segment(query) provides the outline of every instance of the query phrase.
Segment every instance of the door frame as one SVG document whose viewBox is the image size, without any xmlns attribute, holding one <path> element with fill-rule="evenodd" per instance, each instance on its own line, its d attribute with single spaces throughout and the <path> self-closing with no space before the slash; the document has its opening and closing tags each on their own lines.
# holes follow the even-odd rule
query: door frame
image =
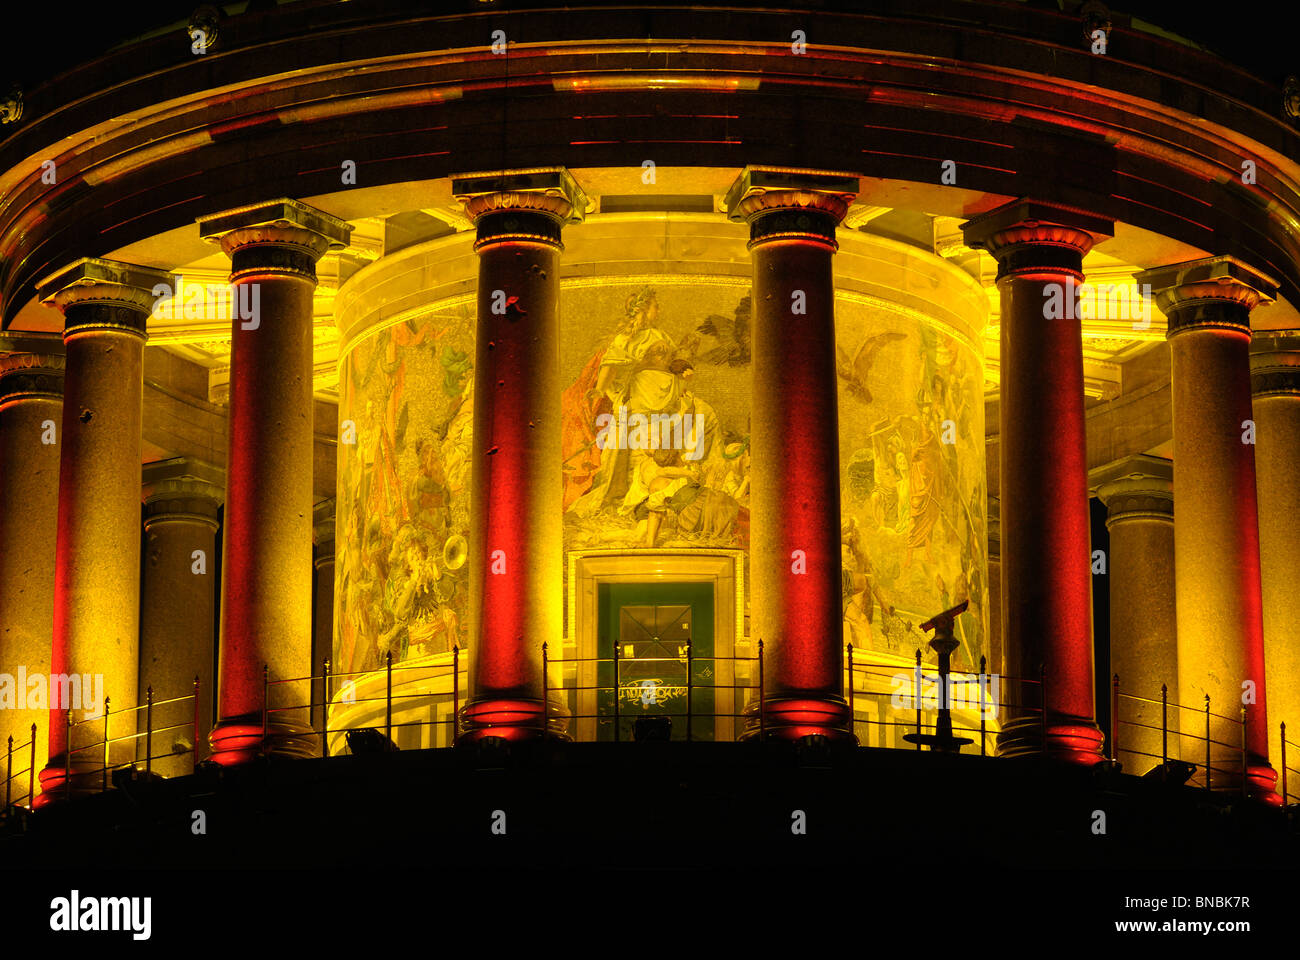
<svg viewBox="0 0 1300 960">
<path fill-rule="evenodd" d="M 599 607 L 598 586 L 602 583 L 711 583 L 714 596 L 714 648 L 716 685 L 723 688 L 714 698 L 719 708 L 734 703 L 735 660 L 737 644 L 743 641 L 744 617 L 744 550 L 605 549 L 574 551 L 568 555 L 569 631 L 578 663 L 575 675 L 577 686 L 575 736 L 580 741 L 595 740 L 597 701 L 595 686 Z M 735 740 L 736 721 L 730 716 L 717 716 L 715 726 L 715 741 Z"/>
</svg>

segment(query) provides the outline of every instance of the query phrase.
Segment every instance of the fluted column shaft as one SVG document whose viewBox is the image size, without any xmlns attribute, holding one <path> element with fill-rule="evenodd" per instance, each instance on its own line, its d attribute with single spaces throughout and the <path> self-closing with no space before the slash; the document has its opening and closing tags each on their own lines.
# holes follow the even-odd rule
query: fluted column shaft
<svg viewBox="0 0 1300 960">
<path fill-rule="evenodd" d="M 1246 709 L 1245 743 L 1247 791 L 1259 800 L 1277 802 L 1273 787 L 1276 776 L 1269 764 L 1256 480 L 1249 358 L 1249 311 L 1276 289 L 1272 281 L 1231 257 L 1218 257 L 1150 270 L 1136 277 L 1139 283 L 1150 283 L 1168 320 L 1174 441 L 1175 563 L 1180 701 L 1195 708 L 1210 697 L 1212 783 L 1225 791 L 1241 791 L 1242 707 Z M 1185 741 L 1184 760 L 1204 763 L 1204 742 Z M 1204 737 L 1203 723 L 1195 731 Z"/>
<path fill-rule="evenodd" d="M 61 440 L 51 675 L 81 677 L 80 703 L 73 703 L 77 686 L 69 684 L 69 700 L 50 695 L 50 758 L 40 776 L 43 793 L 52 798 L 100 787 L 104 753 L 104 725 L 98 722 L 76 724 L 69 744 L 68 710 L 76 722 L 102 713 L 101 695 L 112 699 L 111 711 L 119 713 L 137 705 L 140 561 L 140 475 L 144 345 L 147 319 L 158 296 L 154 289 L 171 287 L 170 274 L 108 261 L 81 259 L 41 283 L 41 300 L 64 311 L 66 364 Z M 110 738 L 126 738 L 112 746 L 107 757 L 112 766 L 134 760 L 135 715 L 128 714 L 129 720 L 109 727 Z"/>
<path fill-rule="evenodd" d="M 1085 765 L 1101 759 L 1102 735 L 1095 722 L 1091 605 L 1090 540 L 1081 330 L 1077 300 L 1084 256 L 1096 241 L 1112 233 L 1110 223 L 1069 209 L 1023 200 L 1003 206 L 962 226 L 967 244 L 987 250 L 997 260 L 1001 310 L 1000 468 L 1002 593 L 1004 642 L 1010 675 L 1030 681 L 1045 677 L 1046 703 L 1039 683 L 1007 684 L 1007 692 L 1023 706 L 1013 710 L 998 737 L 998 752 L 1006 756 L 1042 755 Z"/>
<path fill-rule="evenodd" d="M 835 175 L 798 173 L 747 168 L 726 198 L 730 217 L 749 223 L 753 276 L 752 346 L 754 389 L 751 416 L 753 470 L 751 558 L 753 634 L 764 642 L 764 729 L 768 736 L 787 740 L 813 735 L 853 739 L 844 697 L 838 411 L 832 258 L 837 248 L 835 233 L 857 191 L 857 179 Z"/>
<path fill-rule="evenodd" d="M 0 750 L 4 750 L 10 736 L 16 746 L 30 742 L 33 722 L 37 725 L 35 769 L 43 768 L 48 756 L 49 738 L 47 702 L 28 695 L 37 692 L 29 682 L 33 677 L 48 677 L 50 669 L 58 504 L 59 446 L 63 392 L 63 343 L 55 334 L 15 336 L 0 334 L 0 671 L 14 677 L 13 701 L 0 710 Z M 26 768 L 32 757 L 28 749 L 15 754 L 15 770 Z M 14 789 L 26 789 L 25 777 Z"/>
<path fill-rule="evenodd" d="M 539 736 L 545 715 L 541 677 L 541 644 L 557 645 L 562 636 L 562 499 L 559 354 L 559 261 L 562 225 L 582 214 L 586 198 L 564 170 L 547 170 L 460 177 L 453 182 L 453 190 L 476 225 L 479 263 L 472 454 L 469 699 L 462 713 L 465 743 L 488 736 L 517 740 Z"/>
<path fill-rule="evenodd" d="M 199 222 L 203 237 L 218 242 L 232 260 L 232 303 L 249 315 L 233 318 L 226 498 L 223 532 L 218 722 L 211 735 L 212 759 L 223 764 L 243 764 L 263 752 L 292 756 L 308 756 L 318 748 L 310 726 L 310 684 L 281 682 L 311 674 L 312 617 L 313 301 L 316 262 L 329 248 L 345 246 L 352 229 L 342 221 L 290 199 L 220 213 Z M 268 707 L 267 740 L 263 743 L 263 703 Z M 264 692 L 264 668 L 273 686 Z"/>
</svg>

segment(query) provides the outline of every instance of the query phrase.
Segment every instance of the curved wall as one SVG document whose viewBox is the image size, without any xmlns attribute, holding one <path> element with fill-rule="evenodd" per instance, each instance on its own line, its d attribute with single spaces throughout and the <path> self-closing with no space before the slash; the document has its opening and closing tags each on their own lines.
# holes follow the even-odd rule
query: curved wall
<svg viewBox="0 0 1300 960">
<path fill-rule="evenodd" d="M 717 214 L 600 214 L 566 229 L 562 266 L 563 500 L 563 551 L 656 550 L 666 555 L 702 550 L 749 549 L 750 402 L 754 390 L 749 353 L 750 270 L 745 230 Z M 956 667 L 975 667 L 988 650 L 982 331 L 988 303 L 977 282 L 939 257 L 891 240 L 841 230 L 837 272 L 845 640 L 888 659 L 907 657 L 927 639 L 914 625 L 969 596 L 972 609 L 959 620 Z M 378 670 L 388 650 L 400 662 L 467 647 L 465 556 L 469 511 L 475 262 L 469 235 L 459 234 L 404 249 L 358 272 L 338 291 L 337 314 L 341 335 L 334 662 L 338 671 Z"/>
</svg>

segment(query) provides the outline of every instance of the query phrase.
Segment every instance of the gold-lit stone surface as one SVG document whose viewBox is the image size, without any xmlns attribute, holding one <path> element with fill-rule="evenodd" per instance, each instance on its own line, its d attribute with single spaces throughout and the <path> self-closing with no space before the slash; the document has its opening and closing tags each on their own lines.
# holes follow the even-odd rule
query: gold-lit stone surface
<svg viewBox="0 0 1300 960">
<path fill-rule="evenodd" d="M 1133 457 L 1092 475 L 1097 495 L 1108 508 L 1109 551 L 1107 577 L 1110 593 L 1110 670 L 1120 677 L 1120 693 L 1159 702 L 1162 684 L 1167 685 L 1170 703 L 1179 703 L 1174 570 L 1174 515 L 1172 463 L 1154 457 Z M 1127 772 L 1140 774 L 1158 764 L 1162 755 L 1162 711 L 1159 703 L 1139 702 L 1125 698 L 1120 701 L 1119 757 Z M 1180 711 L 1174 706 L 1168 712 L 1168 757 L 1178 759 Z M 1185 727 L 1195 719 L 1189 715 Z"/>
<path fill-rule="evenodd" d="M 49 673 L 55 572 L 55 542 L 57 527 L 59 461 L 62 399 L 31 378 L 49 378 L 46 382 L 52 389 L 63 371 L 63 345 L 60 337 L 54 334 L 17 336 L 0 334 L 0 376 L 22 376 L 27 383 L 0 380 L 0 395 L 14 393 L 0 402 L 0 669 L 13 675 L 15 702 L 0 710 L 0 749 L 6 749 L 10 736 L 15 746 L 14 773 L 28 768 L 33 754 L 23 746 L 32 740 L 32 723 L 37 724 L 35 768 L 38 772 L 47 760 L 49 745 L 49 715 L 46 709 L 33 709 L 26 695 L 31 688 L 18 689 L 20 668 L 29 676 Z M 28 777 L 22 776 L 12 785 L 15 799 L 27 789 Z M 17 697 L 29 705 L 19 709 Z"/>
<path fill-rule="evenodd" d="M 1300 743 L 1300 647 L 1297 643 L 1295 593 L 1300 577 L 1300 434 L 1300 336 L 1257 337 L 1252 344 L 1253 413 L 1257 430 L 1255 453 L 1265 659 L 1268 694 L 1270 757 L 1275 767 L 1281 763 L 1280 722 L 1287 724 L 1287 739 L 1293 744 Z M 1288 766 L 1300 768 L 1300 747 L 1290 746 L 1287 755 Z"/>
<path fill-rule="evenodd" d="M 1153 269 L 1138 277 L 1154 286 L 1162 308 L 1170 316 L 1171 388 L 1174 425 L 1175 561 L 1180 702 L 1196 709 L 1209 697 L 1210 762 L 1218 790 L 1242 790 L 1243 751 L 1249 793 L 1259 796 L 1271 794 L 1275 775 L 1268 765 L 1269 732 L 1265 683 L 1256 479 L 1249 358 L 1249 310 L 1277 292 L 1271 280 L 1235 258 L 1222 256 Z M 1205 744 L 1188 739 L 1183 742 L 1184 761 L 1204 763 Z"/>
<path fill-rule="evenodd" d="M 140 560 L 139 513 L 144 336 L 126 321 L 142 322 L 156 300 L 155 289 L 172 281 L 169 274 L 128 264 L 88 259 L 69 265 L 42 283 L 42 298 L 65 312 L 66 376 L 62 423 L 55 595 L 51 673 L 103 677 L 103 692 L 112 702 L 111 711 L 118 715 L 136 706 L 138 670 Z M 81 720 L 104 710 L 97 690 L 87 691 L 83 685 L 81 709 L 51 712 L 50 757 L 41 775 L 42 787 L 53 788 L 65 780 L 64 769 L 72 769 L 74 791 L 99 787 L 78 774 L 103 766 L 104 750 L 75 750 L 104 740 L 104 725 L 86 722 L 72 727 L 70 744 L 66 717 Z M 135 715 L 127 713 L 107 730 L 114 742 L 106 754 L 110 764 L 126 763 L 134 758 Z"/>
<path fill-rule="evenodd" d="M 155 703 L 188 695 L 199 678 L 199 730 L 194 732 L 195 705 L 191 701 L 163 704 L 153 709 L 152 728 L 160 732 L 152 737 L 153 772 L 167 777 L 188 774 L 196 757 L 182 755 L 198 743 L 197 759 L 203 759 L 214 694 L 215 603 L 218 573 L 216 547 L 217 513 L 223 494 L 223 473 L 207 463 L 180 458 L 146 465 L 143 470 L 143 499 L 145 503 L 139 694 L 141 704 L 151 686 Z M 139 742 L 138 762 L 144 764 L 146 745 L 143 736 Z M 142 713 L 137 730 L 144 735 L 148 719 Z"/>
</svg>

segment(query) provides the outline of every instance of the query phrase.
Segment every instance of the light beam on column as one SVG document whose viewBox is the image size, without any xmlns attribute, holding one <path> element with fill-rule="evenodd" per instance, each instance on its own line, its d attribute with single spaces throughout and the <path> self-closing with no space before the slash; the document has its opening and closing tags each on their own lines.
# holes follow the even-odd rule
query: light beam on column
<svg viewBox="0 0 1300 960">
<path fill-rule="evenodd" d="M 1222 256 L 1151 269 L 1134 278 L 1140 284 L 1150 284 L 1168 321 L 1174 444 L 1175 566 L 1180 702 L 1196 708 L 1210 696 L 1212 787 L 1227 791 L 1241 791 L 1242 729 L 1237 721 L 1244 704 L 1247 708 L 1245 777 L 1248 794 L 1267 803 L 1281 802 L 1273 791 L 1276 773 L 1269 765 L 1255 451 L 1250 372 L 1250 310 L 1276 295 L 1276 282 L 1236 259 Z M 1184 761 L 1204 764 L 1204 741 L 1184 741 Z M 1203 723 L 1194 727 L 1204 737 Z"/>
<path fill-rule="evenodd" d="M 820 734 L 836 740 L 852 740 L 849 710 L 843 696 L 843 648 L 838 409 L 832 259 L 838 247 L 834 235 L 858 190 L 858 179 L 841 174 L 748 167 L 732 186 L 725 201 L 730 219 L 748 222 L 753 271 L 752 370 L 754 381 L 751 427 L 753 457 L 751 562 L 753 635 L 764 642 L 765 733 L 780 740 Z M 758 719 L 751 717 L 747 736 L 757 734 Z"/>
<path fill-rule="evenodd" d="M 263 745 L 264 666 L 272 682 L 311 675 L 312 597 L 313 346 L 312 328 L 315 264 L 328 250 L 346 247 L 352 228 L 340 219 L 291 199 L 279 199 L 200 218 L 201 237 L 217 244 L 231 257 L 232 342 L 226 500 L 223 535 L 218 722 L 211 735 L 212 760 L 229 765 L 250 761 L 263 752 L 306 757 L 319 749 L 309 723 L 310 692 L 308 683 L 273 685 L 269 705 L 272 710 L 296 705 L 303 709 L 271 714 L 267 742 Z"/>
<path fill-rule="evenodd" d="M 144 347 L 147 319 L 157 301 L 175 288 L 170 273 L 121 263 L 90 258 L 77 261 L 39 283 L 41 301 L 63 311 L 66 365 L 60 453 L 59 498 L 51 674 L 81 677 L 81 704 L 67 703 L 77 721 L 102 713 L 98 678 L 116 713 L 136 706 L 138 669 L 140 558 L 140 477 Z M 40 775 L 43 797 L 53 798 L 99 788 L 104 757 L 101 748 L 76 752 L 69 761 L 64 752 L 103 741 L 102 723 L 76 725 L 68 745 L 67 711 L 50 690 L 49 762 Z M 115 765 L 134 761 L 133 718 L 129 728 L 110 727 L 110 736 L 128 738 L 111 748 L 109 761 Z"/>
<path fill-rule="evenodd" d="M 452 190 L 476 225 L 479 262 L 474 400 L 469 596 L 470 622 L 470 696 L 462 715 L 465 743 L 486 736 L 515 740 L 537 737 L 542 731 L 541 644 L 548 641 L 554 650 L 562 639 L 562 564 L 561 385 L 559 377 L 559 261 L 562 225 L 585 215 L 586 197 L 566 170 L 554 168 L 465 175 L 453 179 Z"/>
<path fill-rule="evenodd" d="M 1081 325 L 1077 302 L 1083 258 L 1095 243 L 1114 234 L 1112 223 L 1076 210 L 1024 199 L 1004 205 L 961 226 L 967 245 L 985 250 L 998 261 L 997 283 L 1001 297 L 1000 496 L 1001 570 L 1003 642 L 1010 675 L 1034 682 L 1006 685 L 1019 703 L 998 735 L 998 753 L 1004 756 L 1044 756 L 1087 765 L 1102 759 L 1102 735 L 1095 721 L 1095 693 L 1091 599 L 1090 538 Z M 1046 677 L 1046 705 L 1042 704 L 1039 676 Z"/>
<path fill-rule="evenodd" d="M 38 770 L 47 760 L 49 736 L 46 702 L 30 700 L 28 680 L 36 675 L 48 676 L 50 668 L 58 504 L 58 483 L 63 391 L 64 347 L 59 334 L 0 334 L 0 671 L 15 678 L 15 702 L 0 712 L 0 749 L 11 735 L 16 746 L 30 741 L 32 723 L 37 724 L 35 764 Z"/>
</svg>

